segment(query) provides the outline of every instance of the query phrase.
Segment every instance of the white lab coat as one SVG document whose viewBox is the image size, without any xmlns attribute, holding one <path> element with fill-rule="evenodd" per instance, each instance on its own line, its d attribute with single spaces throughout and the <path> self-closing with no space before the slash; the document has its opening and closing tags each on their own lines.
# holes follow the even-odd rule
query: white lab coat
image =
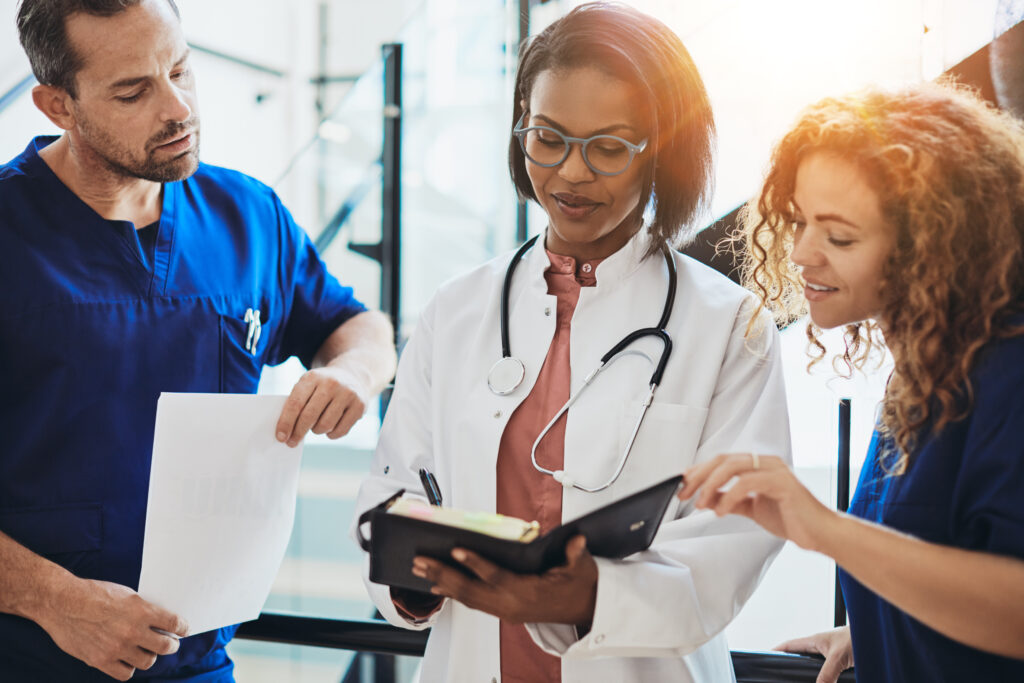
<svg viewBox="0 0 1024 683">
<path fill-rule="evenodd" d="M 443 285 L 428 305 L 401 358 L 394 391 L 370 473 L 359 493 L 356 516 L 402 488 L 420 492 L 419 467 L 435 473 L 446 505 L 468 510 L 495 511 L 495 467 L 500 438 L 511 414 L 532 389 L 554 334 L 556 298 L 548 293 L 543 273 L 550 263 L 541 244 L 530 249 L 514 274 L 510 300 L 510 349 L 527 367 L 524 381 L 511 395 L 497 396 L 487 388 L 487 371 L 500 356 L 499 301 L 509 253 Z M 674 500 L 650 549 L 623 560 L 596 559 L 599 571 L 595 614 L 589 634 L 578 640 L 571 625 L 529 624 L 527 628 L 539 647 L 562 658 L 562 680 L 567 683 L 645 681 L 720 683 L 735 680 L 723 630 L 750 596 L 782 542 L 742 517 L 717 518 Z M 668 366 L 621 477 L 609 488 L 598 493 L 564 490 L 562 516 L 565 522 L 724 452 L 751 451 L 790 457 L 790 438 L 777 331 L 768 318 L 759 337 L 744 339 L 753 296 L 720 274 L 677 252 L 678 289 L 668 328 L 674 344 Z M 606 351 L 631 330 L 658 324 L 669 278 L 661 255 L 640 260 L 648 241 L 644 231 L 598 266 L 596 287 L 582 289 L 572 320 L 570 353 L 573 392 Z M 634 353 L 610 364 L 567 414 L 564 470 L 585 486 L 603 483 L 611 476 L 634 423 L 654 365 Z M 450 600 L 425 624 L 411 624 L 395 610 L 387 587 L 367 582 L 368 591 L 385 619 L 406 629 L 433 627 L 422 666 L 423 682 L 500 682 L 498 619 Z M 649 337 L 634 345 L 657 361 L 661 343 Z"/>
</svg>

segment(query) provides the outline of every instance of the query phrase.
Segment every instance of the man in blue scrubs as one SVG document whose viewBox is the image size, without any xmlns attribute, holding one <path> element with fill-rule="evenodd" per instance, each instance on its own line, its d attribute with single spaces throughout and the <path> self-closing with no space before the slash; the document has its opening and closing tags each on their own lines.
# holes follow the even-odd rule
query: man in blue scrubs
<svg viewBox="0 0 1024 683">
<path fill-rule="evenodd" d="M 137 596 L 156 404 L 160 392 L 255 392 L 262 367 L 297 355 L 310 370 L 298 381 L 277 424 L 277 438 L 295 446 L 308 431 L 339 437 L 361 416 L 368 399 L 392 376 L 395 360 L 390 324 L 382 314 L 368 311 L 328 273 L 311 243 L 270 189 L 243 174 L 198 163 L 199 121 L 188 49 L 172 0 L 23 0 L 18 15 L 19 34 L 40 83 L 32 92 L 35 105 L 65 132 L 58 138 L 35 138 L 23 153 L 0 169 L 0 404 L 0 678 L 19 682 L 119 680 L 232 681 L 232 665 L 224 650 L 231 628 L 176 640 L 188 630 L 182 619 Z"/>
</svg>

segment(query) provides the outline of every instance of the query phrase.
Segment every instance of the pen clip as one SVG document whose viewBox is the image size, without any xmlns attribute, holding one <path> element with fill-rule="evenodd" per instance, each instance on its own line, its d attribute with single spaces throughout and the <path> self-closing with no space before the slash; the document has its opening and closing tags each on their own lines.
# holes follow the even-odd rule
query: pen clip
<svg viewBox="0 0 1024 683">
<path fill-rule="evenodd" d="M 243 321 L 248 324 L 245 345 L 245 349 L 253 355 L 256 355 L 256 349 L 261 333 L 261 314 L 259 309 L 247 308 Z"/>
</svg>

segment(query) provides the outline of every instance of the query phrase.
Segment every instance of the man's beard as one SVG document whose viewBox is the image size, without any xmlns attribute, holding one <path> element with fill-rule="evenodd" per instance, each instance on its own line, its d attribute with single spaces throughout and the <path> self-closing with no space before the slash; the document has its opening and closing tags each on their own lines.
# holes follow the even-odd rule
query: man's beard
<svg viewBox="0 0 1024 683">
<path fill-rule="evenodd" d="M 198 169 L 199 139 L 199 118 L 194 116 L 185 122 L 168 124 L 164 131 L 148 140 L 146 156 L 141 160 L 134 159 L 129 152 L 119 146 L 118 142 L 104 131 L 97 130 L 82 120 L 81 129 L 92 151 L 111 173 L 128 178 L 135 178 L 162 183 L 182 180 L 192 175 Z M 192 130 L 193 143 L 190 149 L 173 158 L 158 162 L 154 157 L 155 148 L 172 140 L 188 130 Z"/>
</svg>

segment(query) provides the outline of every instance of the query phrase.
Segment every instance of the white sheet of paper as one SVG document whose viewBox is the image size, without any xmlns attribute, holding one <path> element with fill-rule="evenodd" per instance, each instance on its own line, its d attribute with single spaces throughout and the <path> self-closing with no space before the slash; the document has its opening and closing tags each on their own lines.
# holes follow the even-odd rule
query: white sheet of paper
<svg viewBox="0 0 1024 683">
<path fill-rule="evenodd" d="M 292 449 L 274 439 L 275 426 L 285 401 L 283 396 L 163 393 L 158 401 L 139 594 L 147 600 L 179 615 L 188 622 L 190 635 L 257 618 L 264 605 L 284 555 L 293 524 L 302 445 Z"/>
</svg>

